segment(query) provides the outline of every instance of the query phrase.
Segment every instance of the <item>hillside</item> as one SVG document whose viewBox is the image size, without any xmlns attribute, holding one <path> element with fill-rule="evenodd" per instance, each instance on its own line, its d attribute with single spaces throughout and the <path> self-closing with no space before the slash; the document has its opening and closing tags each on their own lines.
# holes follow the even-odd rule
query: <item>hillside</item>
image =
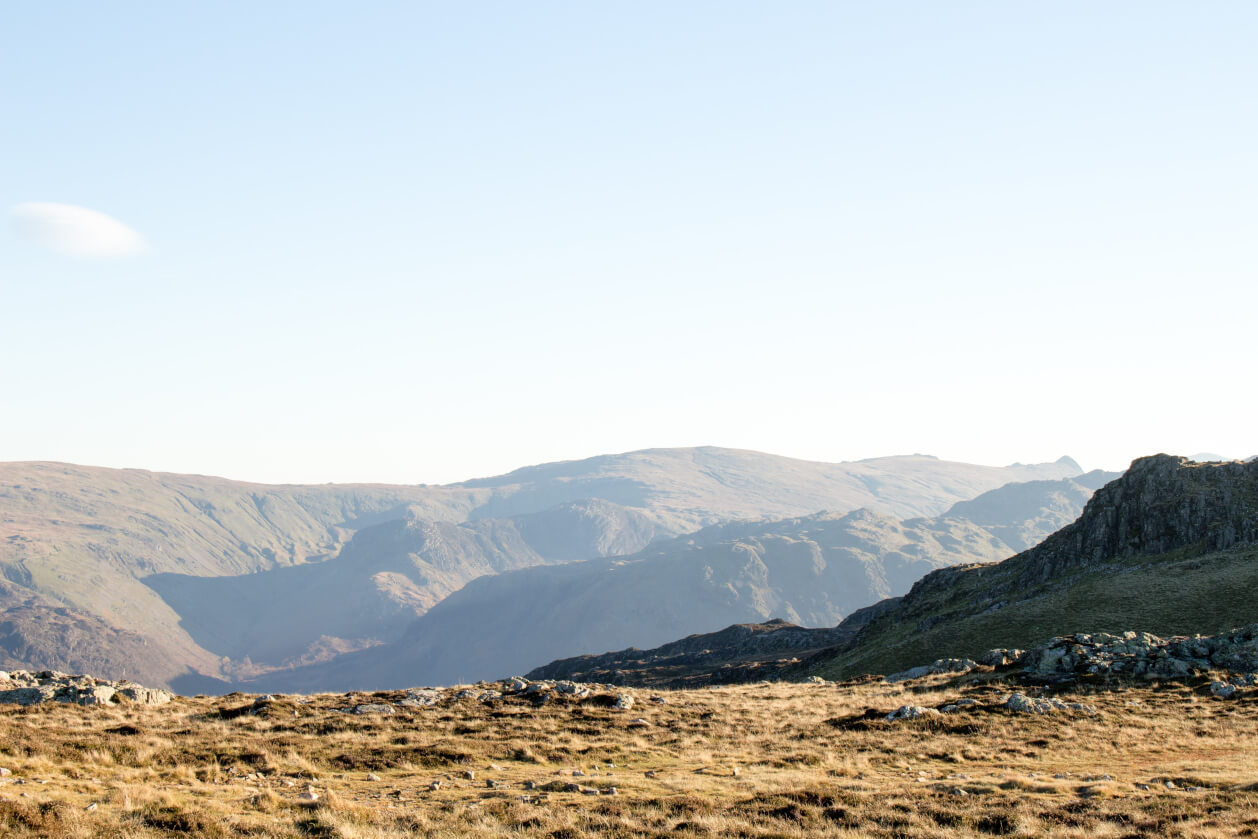
<svg viewBox="0 0 1258 839">
<path fill-rule="evenodd" d="M 1258 605 L 1252 596 L 1258 575 L 1258 462 L 1197 463 L 1184 458 L 1161 455 L 1136 460 L 1126 474 L 1097 491 L 1078 520 L 1035 547 L 1001 563 L 950 568 L 929 574 L 860 630 L 851 642 L 810 662 L 807 672 L 835 677 L 871 672 L 891 672 L 938 658 L 976 656 L 991 648 L 1025 646 L 1045 637 L 1082 632 L 1114 632 L 1132 628 L 1162 635 L 1218 631 L 1258 621 Z"/>
<path fill-rule="evenodd" d="M 865 509 L 846 514 L 825 513 L 776 521 L 724 523 L 650 547 L 635 556 L 557 566 L 541 566 L 477 579 L 429 610 L 395 643 L 348 655 L 329 663 L 260 679 L 251 687 L 264 690 L 305 690 L 449 683 L 523 672 L 555 659 L 634 646 L 645 648 L 733 624 L 755 624 L 773 618 L 813 627 L 832 626 L 859 608 L 904 592 L 927 571 L 980 558 L 996 561 L 1015 552 L 988 530 L 953 512 L 936 519 L 917 518 L 901 521 Z M 1069 480 L 1037 483 L 1029 492 L 1016 484 L 991 492 L 975 509 L 1006 512 L 1002 527 L 1021 533 L 1033 532 L 1037 524 L 1077 515 L 1089 490 Z M 1058 502 L 1079 496 L 1074 510 Z M 1028 501 L 1039 496 L 1045 508 Z"/>
<path fill-rule="evenodd" d="M 444 487 L 355 485 L 267 486 L 217 478 L 44 463 L 0 463 L 0 574 L 18 589 L 18 600 L 31 594 L 80 628 L 78 647 L 101 675 L 116 676 L 135 670 L 134 658 L 96 629 L 118 631 L 148 650 L 146 680 L 162 685 L 187 672 L 219 678 L 287 662 L 322 658 L 390 638 L 410 619 L 474 576 L 529 564 L 632 552 L 653 538 L 675 535 L 730 518 L 799 515 L 826 509 L 847 511 L 863 504 L 889 510 L 937 511 L 1010 481 L 1078 475 L 1074 462 L 1000 468 L 951 463 L 927 457 L 889 458 L 850 464 L 820 464 L 734 450 L 703 448 L 646 451 L 536 467 L 503 476 Z M 42 668 L 62 659 L 29 639 L 46 638 L 31 610 L 2 612 L 15 644 L 0 650 L 14 666 Z M 606 502 L 598 513 L 572 516 L 564 504 L 593 511 L 592 501 Z M 357 532 L 390 524 L 349 548 Z M 441 537 L 413 546 L 415 533 L 438 533 Z M 326 569 L 312 570 L 333 557 L 342 561 Z M 314 633 L 323 619 L 336 631 Z M 294 594 L 299 590 L 313 594 L 309 602 Z"/>
<path fill-rule="evenodd" d="M 182 627 L 204 648 L 237 661 L 248 657 L 253 666 L 273 667 L 291 664 L 330 643 L 347 647 L 396 640 L 415 618 L 475 578 L 536 565 L 640 550 L 658 534 L 653 524 L 639 513 L 602 500 L 568 503 L 551 510 L 504 519 L 483 519 L 466 523 L 435 522 L 412 515 L 359 530 L 337 556 L 324 562 L 272 569 L 245 576 L 212 577 L 166 574 L 152 575 L 144 579 L 181 617 Z"/>
<path fill-rule="evenodd" d="M 674 689 L 720 684 L 751 682 L 775 678 L 791 669 L 791 664 L 840 643 L 845 635 L 837 628 L 804 628 L 777 618 L 759 624 L 735 624 L 717 632 L 697 634 L 647 650 L 633 648 L 596 655 L 589 654 L 555 661 L 526 673 L 526 678 L 536 680 L 567 680 Z"/>
</svg>

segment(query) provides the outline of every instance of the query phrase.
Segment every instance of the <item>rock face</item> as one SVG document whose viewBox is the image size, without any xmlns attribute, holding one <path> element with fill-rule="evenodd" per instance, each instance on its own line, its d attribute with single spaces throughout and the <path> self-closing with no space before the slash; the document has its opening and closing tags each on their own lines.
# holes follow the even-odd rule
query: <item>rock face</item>
<svg viewBox="0 0 1258 839">
<path fill-rule="evenodd" d="M 1122 478 L 1099 489 L 1088 503 L 1079 519 L 1029 552 L 1028 571 L 1040 579 L 1053 578 L 1072 566 L 1098 562 L 1108 558 L 1159 554 L 1191 546 L 1206 554 L 1258 541 L 1258 463 L 1197 463 L 1186 458 L 1162 454 L 1136 460 Z"/>
<path fill-rule="evenodd" d="M 102 705 L 129 702 L 148 705 L 167 704 L 175 696 L 166 690 L 148 688 L 130 681 L 110 681 L 83 675 L 70 675 L 54 671 L 16 671 L 6 672 L 0 671 L 0 704 L 36 705 L 45 702 L 59 702 L 82 705 Z"/>
</svg>

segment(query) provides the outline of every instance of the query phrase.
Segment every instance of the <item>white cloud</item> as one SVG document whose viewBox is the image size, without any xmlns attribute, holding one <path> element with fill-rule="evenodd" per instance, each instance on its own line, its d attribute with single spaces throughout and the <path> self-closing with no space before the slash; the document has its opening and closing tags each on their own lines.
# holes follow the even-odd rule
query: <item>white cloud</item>
<svg viewBox="0 0 1258 839">
<path fill-rule="evenodd" d="M 106 259 L 130 256 L 147 250 L 147 243 L 139 233 L 111 216 L 80 206 L 43 202 L 22 203 L 12 209 L 13 229 L 23 238 L 55 251 L 80 259 Z"/>
</svg>

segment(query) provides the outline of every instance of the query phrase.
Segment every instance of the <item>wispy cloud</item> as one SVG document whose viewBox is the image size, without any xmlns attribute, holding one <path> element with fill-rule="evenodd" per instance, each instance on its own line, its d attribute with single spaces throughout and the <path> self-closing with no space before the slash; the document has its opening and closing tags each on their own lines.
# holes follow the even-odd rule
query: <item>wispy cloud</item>
<svg viewBox="0 0 1258 839">
<path fill-rule="evenodd" d="M 125 257 L 144 252 L 148 248 L 145 239 L 136 231 L 109 215 L 80 206 L 45 202 L 31 202 L 17 205 L 11 212 L 13 228 L 20 237 L 60 253 L 82 259 L 105 259 Z"/>
</svg>

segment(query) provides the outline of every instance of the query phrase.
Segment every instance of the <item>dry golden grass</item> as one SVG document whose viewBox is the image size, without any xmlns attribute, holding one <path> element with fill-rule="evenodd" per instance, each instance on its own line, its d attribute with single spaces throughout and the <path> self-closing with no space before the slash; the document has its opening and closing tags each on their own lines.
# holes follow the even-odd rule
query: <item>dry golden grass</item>
<svg viewBox="0 0 1258 839">
<path fill-rule="evenodd" d="M 1010 691 L 1005 685 L 941 679 L 913 684 L 755 685 L 662 694 L 668 704 L 651 704 L 643 691 L 631 711 L 560 701 L 538 707 L 518 699 L 490 707 L 471 700 L 388 715 L 350 715 L 336 711 L 372 697 L 284 697 L 259 714 L 238 713 L 253 697 L 185 699 L 164 707 L 0 707 L 0 765 L 14 773 L 0 780 L 0 834 L 9 837 L 320 837 L 324 839 L 397 839 L 408 836 L 631 837 L 968 837 L 985 835 L 1091 837 L 1212 837 L 1258 835 L 1258 696 L 1223 701 L 1184 685 L 1147 686 L 1086 695 L 1099 713 L 1060 712 L 1042 717 L 1016 715 L 993 705 Z M 888 724 L 880 716 L 903 704 L 937 705 L 964 695 L 986 704 L 960 714 Z M 561 791 L 569 783 L 618 791 L 615 796 Z M 309 789 L 320 796 L 313 804 L 298 800 Z"/>
</svg>

